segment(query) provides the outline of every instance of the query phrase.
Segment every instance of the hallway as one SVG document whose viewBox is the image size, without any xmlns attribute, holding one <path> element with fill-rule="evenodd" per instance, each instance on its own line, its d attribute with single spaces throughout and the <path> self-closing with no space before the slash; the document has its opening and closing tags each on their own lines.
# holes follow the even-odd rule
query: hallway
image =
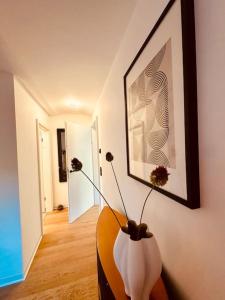
<svg viewBox="0 0 225 300">
<path fill-rule="evenodd" d="M 68 211 L 64 210 L 61 212 L 56 211 L 47 215 L 45 219 L 44 235 L 25 282 L 0 289 L 0 300 L 7 300 L 24 299 L 29 300 L 74 300 L 98 300 L 97 283 L 96 252 L 96 246 L 95 227 L 98 216 L 98 207 L 95 206 L 88 211 L 72 224 L 68 224 Z"/>
</svg>

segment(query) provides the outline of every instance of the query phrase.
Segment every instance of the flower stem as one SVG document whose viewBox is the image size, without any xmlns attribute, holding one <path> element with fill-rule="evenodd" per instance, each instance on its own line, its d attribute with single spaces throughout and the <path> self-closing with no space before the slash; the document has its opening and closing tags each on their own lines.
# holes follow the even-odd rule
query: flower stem
<svg viewBox="0 0 225 300">
<path fill-rule="evenodd" d="M 127 221 L 129 220 L 126 209 L 125 205 L 121 192 L 117 178 L 114 168 L 112 163 L 111 161 L 111 165 L 113 172 L 114 176 L 118 189 L 121 199 L 124 209 L 126 215 Z"/>
<path fill-rule="evenodd" d="M 148 199 L 150 195 L 153 190 L 153 188 L 151 188 L 151 189 L 146 197 L 145 201 L 144 202 L 141 214 L 140 221 L 140 225 L 142 220 L 142 219 L 145 206 Z"/>
<path fill-rule="evenodd" d="M 80 170 L 83 174 L 91 183 L 101 196 L 104 200 L 115 217 L 118 223 L 120 228 L 122 227 L 118 219 L 118 218 L 112 208 L 109 204 L 107 200 L 106 200 L 104 196 L 92 181 L 86 173 L 82 170 Z"/>
</svg>

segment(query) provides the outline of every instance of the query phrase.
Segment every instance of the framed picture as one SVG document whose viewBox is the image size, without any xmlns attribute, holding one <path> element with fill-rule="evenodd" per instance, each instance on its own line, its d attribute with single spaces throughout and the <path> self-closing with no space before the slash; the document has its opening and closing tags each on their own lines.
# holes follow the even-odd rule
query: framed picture
<svg viewBox="0 0 225 300">
<path fill-rule="evenodd" d="M 196 65 L 195 33 L 194 18 L 194 0 L 171 0 L 168 4 L 131 64 L 124 76 L 127 150 L 127 157 L 128 175 L 137 180 L 151 187 L 150 180 L 150 172 L 158 166 L 165 166 L 170 174 L 167 184 L 162 188 L 154 188 L 158 191 L 190 208 L 198 208 L 200 204 L 199 181 L 197 100 Z"/>
</svg>

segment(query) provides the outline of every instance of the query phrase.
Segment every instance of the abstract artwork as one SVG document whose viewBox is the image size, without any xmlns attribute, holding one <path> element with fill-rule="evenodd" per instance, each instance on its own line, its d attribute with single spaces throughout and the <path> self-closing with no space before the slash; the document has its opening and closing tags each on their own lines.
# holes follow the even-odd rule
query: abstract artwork
<svg viewBox="0 0 225 300">
<path fill-rule="evenodd" d="M 196 71 L 194 16 L 194 5 L 193 0 L 188 1 L 182 0 L 171 0 L 168 4 L 126 72 L 124 79 L 126 131 L 128 175 L 133 178 L 151 187 L 149 180 L 149 173 L 157 166 L 163 166 L 167 168 L 170 174 L 170 179 L 164 188 L 154 188 L 159 192 L 191 208 L 198 208 L 200 204 L 199 184 L 197 114 L 197 94 Z"/>
<path fill-rule="evenodd" d="M 131 137 L 131 155 L 133 160 L 149 163 L 155 165 L 159 165 L 172 168 L 176 167 L 174 132 L 173 99 L 171 53 L 171 40 L 169 40 L 160 50 L 134 82 L 133 82 L 128 91 L 128 108 L 129 122 L 128 126 L 129 134 Z"/>
</svg>

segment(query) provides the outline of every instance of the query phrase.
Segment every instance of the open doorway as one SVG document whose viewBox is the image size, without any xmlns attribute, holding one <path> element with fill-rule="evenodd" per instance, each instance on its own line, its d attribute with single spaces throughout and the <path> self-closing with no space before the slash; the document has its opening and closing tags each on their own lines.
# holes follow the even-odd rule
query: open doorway
<svg viewBox="0 0 225 300">
<path fill-rule="evenodd" d="M 43 229 L 44 219 L 47 213 L 53 211 L 53 206 L 52 183 L 52 178 L 51 155 L 50 136 L 50 132 L 47 128 L 37 121 L 37 127 L 38 149 L 38 153 L 39 175 L 39 186 L 40 200 L 42 228 L 42 232 L 43 234 Z"/>
<path fill-rule="evenodd" d="M 71 159 L 75 157 L 79 158 L 83 163 L 83 169 L 98 188 L 100 187 L 99 170 L 99 154 L 98 131 L 98 121 L 97 118 L 91 127 L 70 122 L 66 122 L 65 126 L 55 127 L 54 132 L 51 128 L 52 148 L 50 152 L 50 130 L 37 121 L 39 166 L 41 212 L 42 224 L 42 233 L 43 231 L 43 221 L 50 218 L 44 218 L 47 214 L 60 206 L 64 207 L 63 212 L 68 212 L 69 222 L 70 224 L 94 205 L 100 205 L 100 199 L 99 194 L 95 191 L 90 183 L 81 173 L 70 173 L 71 165 Z M 53 175 L 51 172 L 51 153 L 53 156 Z M 54 210 L 55 214 L 61 211 Z M 54 189 L 54 202 L 53 199 L 53 187 Z M 52 177 L 54 178 L 54 184 L 53 186 Z"/>
</svg>

